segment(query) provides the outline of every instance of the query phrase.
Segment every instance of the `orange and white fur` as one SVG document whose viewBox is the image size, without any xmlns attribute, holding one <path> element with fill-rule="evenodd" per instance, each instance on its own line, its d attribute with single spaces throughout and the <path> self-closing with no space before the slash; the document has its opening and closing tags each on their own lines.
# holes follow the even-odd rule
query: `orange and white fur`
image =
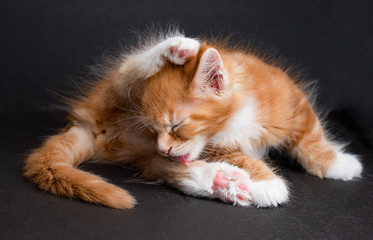
<svg viewBox="0 0 373 240">
<path fill-rule="evenodd" d="M 145 179 L 167 183 L 187 194 L 210 198 L 217 198 L 236 205 L 264 207 L 277 206 L 287 202 L 289 198 L 287 183 L 263 161 L 269 147 L 280 147 L 285 149 L 298 160 L 308 173 L 323 178 L 349 180 L 360 176 L 363 167 L 354 155 L 344 152 L 342 148 L 328 139 L 319 120 L 305 94 L 283 69 L 268 64 L 251 54 L 244 51 L 210 42 L 185 37 L 178 33 L 144 46 L 120 60 L 116 66 L 106 72 L 101 78 L 87 93 L 71 103 L 70 117 L 71 123 L 58 134 L 48 138 L 41 147 L 33 151 L 26 160 L 24 175 L 43 189 L 57 195 L 80 199 L 114 208 L 131 209 L 137 202 L 127 191 L 114 185 L 95 175 L 76 168 L 80 164 L 91 159 L 109 163 L 128 165 L 140 171 Z"/>
</svg>

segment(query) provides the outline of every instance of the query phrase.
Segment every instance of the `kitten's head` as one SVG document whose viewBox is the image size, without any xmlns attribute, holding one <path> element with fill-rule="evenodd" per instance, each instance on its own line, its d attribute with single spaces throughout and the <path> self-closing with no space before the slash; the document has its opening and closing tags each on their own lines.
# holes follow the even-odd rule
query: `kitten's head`
<svg viewBox="0 0 373 240">
<path fill-rule="evenodd" d="M 232 112 L 232 98 L 229 92 L 229 85 L 227 73 L 225 69 L 220 55 L 214 48 L 207 48 L 204 44 L 200 50 L 199 54 L 183 66 L 177 66 L 170 63 L 165 66 L 160 72 L 150 78 L 144 83 L 140 100 L 148 128 L 152 134 L 158 150 L 162 155 L 167 156 L 174 160 L 184 162 L 192 161 L 199 158 L 204 148 L 214 135 L 221 130 L 227 118 Z"/>
</svg>

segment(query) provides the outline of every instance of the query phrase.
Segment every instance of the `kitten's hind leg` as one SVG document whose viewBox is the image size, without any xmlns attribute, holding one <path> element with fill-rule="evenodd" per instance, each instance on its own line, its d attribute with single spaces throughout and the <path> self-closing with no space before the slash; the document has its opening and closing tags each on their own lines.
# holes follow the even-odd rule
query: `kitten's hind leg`
<svg viewBox="0 0 373 240">
<path fill-rule="evenodd" d="M 362 166 L 358 158 L 351 154 L 344 152 L 343 149 L 336 144 L 327 139 L 323 130 L 322 126 L 315 116 L 314 124 L 310 125 L 304 125 L 303 129 L 298 133 L 296 138 L 290 143 L 289 152 L 294 155 L 307 172 L 322 178 L 330 178 L 335 179 L 350 180 L 357 177 L 360 177 L 362 170 Z"/>
<path fill-rule="evenodd" d="M 50 192 L 56 195 L 72 198 L 78 198 L 90 202 L 103 205 L 114 208 L 132 208 L 136 202 L 134 198 L 125 190 L 108 183 L 100 177 L 84 171 L 74 168 L 81 163 L 90 159 L 95 153 L 95 146 L 93 133 L 82 127 L 73 126 L 67 131 L 63 133 L 49 137 L 41 147 L 33 151 L 26 160 L 24 170 L 24 175 L 39 186 L 42 189 Z"/>
</svg>

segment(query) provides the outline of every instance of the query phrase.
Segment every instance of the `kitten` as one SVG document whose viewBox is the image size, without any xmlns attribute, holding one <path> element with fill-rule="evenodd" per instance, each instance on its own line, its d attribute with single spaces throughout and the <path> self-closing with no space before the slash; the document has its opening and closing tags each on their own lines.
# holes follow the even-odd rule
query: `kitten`
<svg viewBox="0 0 373 240">
<path fill-rule="evenodd" d="M 50 137 L 26 159 L 24 175 L 43 189 L 57 195 L 80 199 L 114 208 L 132 208 L 137 201 L 125 190 L 107 182 L 100 177 L 76 168 L 80 164 L 91 159 L 109 163 L 129 165 L 142 172 L 144 178 L 166 183 L 190 195 L 217 199 L 238 205 L 264 207 L 276 206 L 288 202 L 289 194 L 287 183 L 262 160 L 270 147 L 280 147 L 285 149 L 298 160 L 308 173 L 324 178 L 348 180 L 361 175 L 362 165 L 356 157 L 343 151 L 341 147 L 329 140 L 306 95 L 284 70 L 268 64 L 251 54 L 238 49 L 226 47 L 221 44 L 184 37 L 180 34 L 174 34 L 152 44 L 144 46 L 123 58 L 94 85 L 87 94 L 70 103 L 71 109 L 69 113 L 71 123 L 60 133 Z"/>
</svg>

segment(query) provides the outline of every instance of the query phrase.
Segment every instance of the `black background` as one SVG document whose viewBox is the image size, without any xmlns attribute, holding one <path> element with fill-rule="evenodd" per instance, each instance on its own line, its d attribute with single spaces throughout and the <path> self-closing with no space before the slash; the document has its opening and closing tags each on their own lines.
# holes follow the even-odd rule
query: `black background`
<svg viewBox="0 0 373 240">
<path fill-rule="evenodd" d="M 65 238 L 70 237 L 78 239 L 127 238 L 166 239 L 195 237 L 199 239 L 256 238 L 287 238 L 295 235 L 301 238 L 369 238 L 372 234 L 372 179 L 371 162 L 373 91 L 373 1 L 330 1 L 326 0 L 310 1 L 282 0 L 246 1 L 122 1 L 74 0 L 56 1 L 21 1 L 1 1 L 0 6 L 0 62 L 1 66 L 0 113 L 3 137 L 1 141 L 1 159 L 3 163 L 1 209 L 0 238 L 8 239 L 21 238 Z M 274 210 L 250 209 L 235 208 L 218 202 L 188 197 L 163 186 L 152 186 L 122 182 L 131 178 L 131 173 L 115 167 L 88 165 L 87 169 L 106 177 L 115 183 L 131 190 L 140 202 L 138 207 L 130 211 L 119 211 L 58 198 L 41 192 L 21 177 L 21 162 L 27 150 L 40 144 L 40 135 L 51 134 L 55 128 L 65 125 L 57 99 L 51 92 L 67 93 L 73 90 L 71 77 L 86 76 L 88 66 L 99 62 L 102 55 L 133 43 L 133 31 L 141 31 L 153 23 L 165 26 L 170 23 L 176 23 L 190 36 L 228 35 L 233 33 L 236 41 L 251 41 L 254 46 L 270 49 L 305 73 L 305 81 L 318 80 L 318 106 L 326 112 L 332 128 L 341 139 L 352 141 L 351 150 L 363 156 L 367 169 L 364 175 L 365 179 L 349 183 L 319 180 L 300 171 L 285 170 L 284 175 L 293 185 L 293 198 L 290 205 Z"/>
<path fill-rule="evenodd" d="M 202 35 L 233 34 L 240 41 L 251 41 L 255 44 L 274 49 L 292 64 L 305 69 L 309 80 L 317 79 L 319 83 L 320 102 L 327 108 L 349 107 L 362 109 L 369 113 L 373 108 L 372 94 L 373 84 L 373 57 L 372 4 L 368 1 L 216 1 L 190 1 L 186 2 L 152 1 L 52 1 L 9 1 L 2 6 L 1 23 L 1 53 L 2 85 L 0 97 L 1 112 L 16 111 L 41 111 L 49 106 L 45 102 L 54 101 L 46 89 L 57 91 L 68 90 L 71 86 L 68 76 L 80 76 L 86 72 L 86 66 L 92 65 L 106 51 L 118 48 L 119 44 L 126 45 L 131 44 L 133 30 L 142 31 L 145 27 L 155 23 L 165 27 L 167 23 L 178 23 L 187 35 L 195 36 Z"/>
</svg>

